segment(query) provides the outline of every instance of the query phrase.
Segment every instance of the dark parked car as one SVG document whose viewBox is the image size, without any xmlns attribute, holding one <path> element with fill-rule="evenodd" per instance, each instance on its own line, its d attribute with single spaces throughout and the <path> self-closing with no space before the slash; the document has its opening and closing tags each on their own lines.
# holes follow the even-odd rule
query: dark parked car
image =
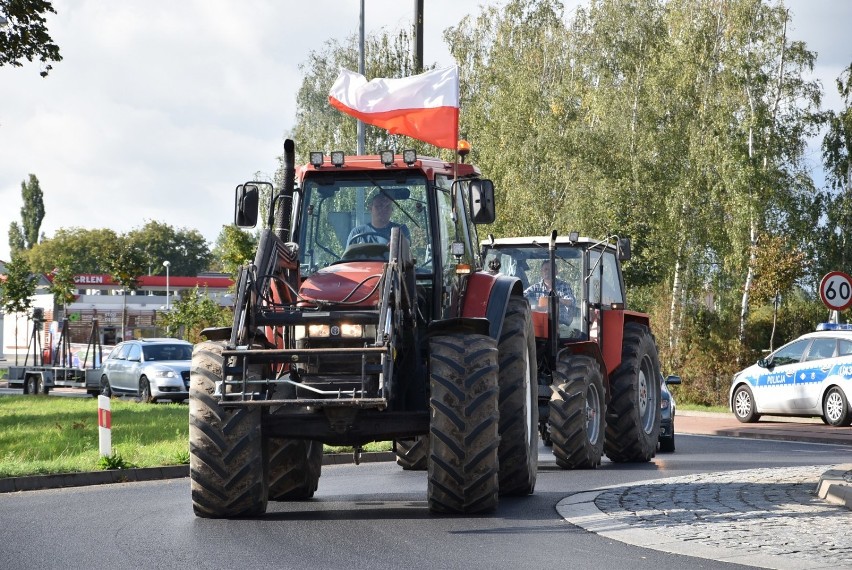
<svg viewBox="0 0 852 570">
<path fill-rule="evenodd" d="M 117 395 L 130 395 L 138 397 L 142 402 L 151 402 L 158 399 L 169 399 L 176 402 L 188 399 L 189 375 L 193 345 L 185 340 L 170 339 L 143 339 L 127 341 L 116 346 L 104 363 L 101 380 L 101 394 L 108 396 Z"/>
<path fill-rule="evenodd" d="M 668 388 L 668 385 L 677 385 L 681 384 L 681 377 L 674 375 L 670 375 L 664 379 L 660 376 L 661 384 L 661 416 L 659 442 L 659 452 L 675 452 L 675 423 L 676 405 L 675 400 Z"/>
</svg>

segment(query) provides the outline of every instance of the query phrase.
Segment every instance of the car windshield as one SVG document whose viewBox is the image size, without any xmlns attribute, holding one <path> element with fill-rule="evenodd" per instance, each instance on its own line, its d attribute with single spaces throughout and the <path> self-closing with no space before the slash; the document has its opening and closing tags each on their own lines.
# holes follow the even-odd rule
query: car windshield
<svg viewBox="0 0 852 570">
<path fill-rule="evenodd" d="M 302 272 L 308 274 L 342 260 L 361 259 L 358 255 L 385 256 L 391 227 L 399 226 L 403 235 L 410 240 L 411 252 L 421 270 L 431 267 L 427 199 L 427 180 L 419 173 L 408 174 L 395 172 L 353 173 L 352 179 L 342 179 L 337 175 L 316 173 L 305 181 L 303 191 L 303 221 L 299 237 Z"/>
<path fill-rule="evenodd" d="M 144 361 L 190 360 L 192 355 L 192 347 L 188 345 L 176 344 L 162 344 L 164 345 L 143 346 Z"/>
<path fill-rule="evenodd" d="M 811 340 L 805 339 L 803 340 L 799 340 L 779 349 L 771 357 L 772 364 L 777 366 L 791 364 L 800 362 L 804 352 L 810 341 Z"/>
</svg>

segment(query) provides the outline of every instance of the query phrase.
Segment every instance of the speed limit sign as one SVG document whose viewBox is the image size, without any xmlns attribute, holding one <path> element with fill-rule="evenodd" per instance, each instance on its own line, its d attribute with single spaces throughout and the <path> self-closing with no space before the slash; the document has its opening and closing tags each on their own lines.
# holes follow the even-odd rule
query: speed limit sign
<svg viewBox="0 0 852 570">
<path fill-rule="evenodd" d="M 820 284 L 820 295 L 823 302 L 829 309 L 837 311 L 842 311 L 852 306 L 852 277 L 842 272 L 834 271 L 825 275 Z"/>
</svg>

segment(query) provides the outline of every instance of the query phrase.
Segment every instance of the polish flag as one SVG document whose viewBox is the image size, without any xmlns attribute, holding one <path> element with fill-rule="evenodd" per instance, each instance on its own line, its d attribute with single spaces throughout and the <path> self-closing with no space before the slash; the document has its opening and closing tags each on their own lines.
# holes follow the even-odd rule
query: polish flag
<svg viewBox="0 0 852 570">
<path fill-rule="evenodd" d="M 458 139 L 459 97 L 458 66 L 451 66 L 404 78 L 394 79 L 377 78 L 368 82 L 363 75 L 342 69 L 329 92 L 329 101 L 335 108 L 364 122 L 387 130 L 392 134 L 406 135 L 442 148 L 456 149 Z"/>
</svg>

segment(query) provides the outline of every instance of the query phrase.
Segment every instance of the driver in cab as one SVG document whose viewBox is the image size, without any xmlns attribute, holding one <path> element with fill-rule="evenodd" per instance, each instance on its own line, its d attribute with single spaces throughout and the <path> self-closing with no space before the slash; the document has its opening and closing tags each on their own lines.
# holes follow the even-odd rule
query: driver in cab
<svg viewBox="0 0 852 570">
<path fill-rule="evenodd" d="M 347 246 L 357 243 L 389 244 L 392 227 L 399 227 L 403 236 L 410 242 L 410 233 L 407 225 L 394 222 L 390 219 L 394 209 L 394 203 L 385 193 L 379 192 L 368 199 L 367 204 L 371 219 L 369 223 L 354 227 L 347 238 Z"/>
</svg>

